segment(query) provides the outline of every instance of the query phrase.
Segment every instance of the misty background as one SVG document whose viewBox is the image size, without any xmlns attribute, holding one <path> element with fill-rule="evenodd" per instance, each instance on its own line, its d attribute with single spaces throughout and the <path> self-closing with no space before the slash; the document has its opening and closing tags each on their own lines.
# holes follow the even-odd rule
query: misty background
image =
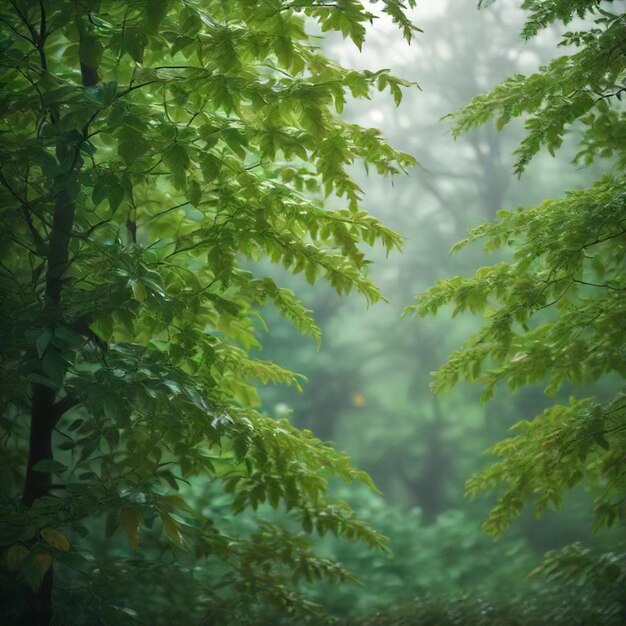
<svg viewBox="0 0 626 626">
<path fill-rule="evenodd" d="M 381 249 L 370 249 L 371 275 L 389 302 L 369 307 L 357 294 L 342 299 L 326 285 L 309 286 L 304 279 L 268 265 L 262 270 L 303 298 L 323 332 L 320 349 L 268 308 L 263 315 L 267 330 L 260 330 L 261 356 L 308 377 L 301 391 L 274 386 L 260 388 L 265 412 L 285 418 L 349 454 L 356 465 L 371 474 L 383 495 L 376 495 L 365 488 L 336 486 L 336 495 L 349 501 L 363 518 L 389 537 L 393 555 L 373 554 L 361 547 L 324 538 L 319 548 L 354 570 L 366 585 L 360 588 L 318 586 L 313 599 L 334 605 L 335 611 L 353 614 L 429 593 L 527 593 L 534 580 L 527 575 L 540 561 L 546 551 L 579 541 L 602 549 L 623 537 L 623 530 L 591 535 L 589 495 L 575 489 L 559 512 L 546 513 L 539 522 L 528 509 L 498 543 L 483 535 L 480 526 L 494 499 L 471 501 L 464 497 L 464 481 L 491 461 L 484 449 L 506 436 L 512 423 L 535 416 L 555 400 L 546 398 L 540 385 L 511 393 L 503 387 L 488 404 L 480 404 L 481 387 L 459 384 L 454 391 L 437 397 L 430 391 L 431 373 L 481 325 L 478 318 L 446 311 L 431 319 L 400 318 L 403 309 L 413 301 L 414 295 L 446 277 L 471 274 L 479 267 L 499 260 L 475 245 L 451 257 L 449 250 L 473 226 L 495 218 L 498 209 L 532 205 L 594 180 L 594 168 L 578 169 L 570 163 L 574 153 L 566 142 L 556 158 L 540 153 L 519 181 L 513 173 L 514 151 L 522 137 L 522 125 L 511 123 L 500 133 L 490 124 L 453 140 L 450 120 L 444 117 L 514 73 L 529 73 L 556 55 L 559 33 L 549 29 L 528 43 L 519 38 L 525 14 L 510 2 L 502 1 L 478 11 L 474 2 L 442 1 L 421 3 L 412 17 L 423 31 L 409 47 L 391 23 L 378 18 L 361 52 L 350 42 L 324 34 L 324 53 L 346 67 L 384 69 L 420 85 L 407 91 L 398 109 L 388 94 L 375 94 L 370 101 L 349 104 L 345 113 L 348 121 L 380 129 L 390 144 L 415 156 L 421 166 L 391 180 L 355 168 L 353 174 L 365 192 L 364 209 L 406 237 L 404 251 L 386 256 Z M 565 388 L 558 397 L 567 397 L 572 390 Z M 330 205 L 341 209 L 339 201 L 330 199 Z M 592 389 L 602 397 L 602 386 Z"/>
</svg>

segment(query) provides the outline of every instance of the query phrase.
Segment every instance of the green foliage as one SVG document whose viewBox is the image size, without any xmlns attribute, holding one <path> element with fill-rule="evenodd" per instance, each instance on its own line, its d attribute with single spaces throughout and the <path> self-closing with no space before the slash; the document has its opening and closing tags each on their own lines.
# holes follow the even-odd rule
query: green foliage
<svg viewBox="0 0 626 626">
<path fill-rule="evenodd" d="M 547 553 L 543 562 L 531 575 L 542 575 L 549 581 L 565 587 L 578 590 L 583 593 L 593 593 L 600 599 L 603 607 L 603 618 L 608 621 L 617 621 L 624 616 L 624 606 L 625 602 L 624 591 L 626 556 L 623 552 L 608 552 L 598 556 L 587 549 L 582 548 L 580 544 L 573 544 L 558 551 L 552 551 Z"/>
<path fill-rule="evenodd" d="M 510 539 L 497 545 L 480 531 L 480 521 L 459 510 L 449 510 L 439 516 L 435 522 L 427 524 L 419 509 L 404 510 L 391 506 L 376 494 L 356 489 L 346 494 L 369 523 L 390 537 L 390 553 L 384 554 L 366 550 L 361 545 L 342 542 L 331 536 L 322 543 L 320 549 L 336 558 L 352 571 L 359 573 L 361 586 L 339 586 L 321 582 L 313 587 L 309 594 L 315 601 L 332 607 L 333 614 L 363 619 L 377 610 L 386 610 L 391 606 L 406 603 L 419 596 L 450 596 L 470 590 L 494 596 L 515 586 L 522 588 L 532 560 L 522 539 Z M 505 567 L 494 568 L 493 563 L 499 557 L 506 561 Z"/>
<path fill-rule="evenodd" d="M 500 459 L 468 482 L 468 494 L 499 490 L 499 498 L 484 526 L 488 533 L 498 535 L 519 515 L 525 502 L 534 502 L 538 516 L 550 507 L 559 508 L 564 492 L 582 481 L 593 490 L 596 529 L 623 519 L 623 452 L 626 441 L 626 401 L 615 376 L 626 375 L 626 364 L 623 341 L 626 325 L 624 258 L 626 254 L 626 202 L 624 110 L 620 102 L 626 65 L 625 16 L 600 9 L 595 2 L 527 2 L 533 12 L 526 36 L 558 18 L 566 21 L 587 9 L 594 13 L 594 22 L 578 33 L 567 33 L 561 43 L 577 47 L 576 54 L 559 57 L 530 77 L 516 76 L 478 98 L 454 116 L 457 134 L 494 117 L 500 128 L 513 117 L 526 115 L 527 135 L 518 151 L 518 174 L 543 145 L 552 153 L 575 122 L 582 148 L 575 160 L 589 163 L 600 157 L 611 157 L 613 166 L 589 188 L 570 190 L 563 198 L 547 200 L 533 208 L 499 212 L 498 219 L 475 228 L 454 250 L 480 239 L 488 252 L 502 248 L 511 249 L 512 259 L 479 269 L 473 277 L 442 280 L 421 295 L 407 311 L 424 316 L 450 304 L 454 313 L 466 311 L 483 314 L 485 323 L 436 373 L 435 390 L 447 390 L 460 379 L 484 383 L 484 400 L 492 397 L 494 385 L 503 380 L 510 390 L 541 382 L 548 396 L 554 396 L 563 385 L 570 388 L 606 379 L 614 392 L 608 397 L 571 398 L 569 403 L 555 404 L 533 419 L 516 423 L 514 436 L 495 445 L 489 450 Z"/>
<path fill-rule="evenodd" d="M 623 622 L 625 601 L 623 586 L 624 582 L 624 554 L 611 552 L 598 556 L 575 544 L 561 550 L 548 553 L 543 564 L 532 572 L 530 579 L 518 579 L 517 584 L 510 584 L 505 594 L 495 594 L 484 591 L 458 594 L 440 593 L 419 594 L 412 602 L 393 609 L 379 612 L 366 619 L 348 623 L 382 626 L 427 626 L 475 624 L 481 626 L 541 626 L 547 623 L 565 626 L 569 624 L 612 626 Z"/>
<path fill-rule="evenodd" d="M 337 30 L 360 46 L 372 15 L 356 0 L 334 2 L 259 0 L 215 1 L 146 0 L 134 1 L 30 1 L 4 4 L 0 10 L 1 132 L 0 330 L 3 449 L 1 465 L 3 583 L 24 582 L 37 592 L 53 562 L 63 586 L 54 593 L 61 623 L 153 622 L 160 609 L 171 624 L 182 621 L 177 611 L 215 623 L 254 620 L 255 607 L 275 605 L 279 614 L 319 613 L 294 590 L 299 578 L 341 580 L 351 575 L 310 552 L 306 533 L 326 531 L 382 549 L 385 539 L 355 518 L 349 506 L 328 501 L 325 482 L 329 475 L 372 483 L 346 459 L 307 432 L 260 414 L 254 381 L 299 384 L 295 373 L 250 356 L 259 345 L 254 324 L 262 304 L 271 303 L 301 331 L 319 342 L 319 331 L 308 310 L 291 291 L 247 269 L 264 257 L 313 282 L 324 277 L 340 294 L 356 290 L 372 302 L 382 297 L 369 278 L 361 244 L 381 243 L 388 251 L 400 247 L 401 238 L 358 207 L 363 194 L 347 170 L 358 161 L 386 176 L 402 172 L 414 159 L 388 146 L 378 131 L 345 122 L 340 115 L 346 99 L 386 88 L 398 103 L 408 83 L 382 71 L 348 71 L 321 54 L 306 25 L 315 20 L 323 31 Z M 247 536 L 233 537 L 199 506 L 190 506 L 187 497 L 199 481 L 220 483 L 233 512 L 263 504 L 285 507 L 304 534 L 264 523 Z M 399 0 L 388 0 L 383 7 L 410 40 L 414 30 Z M 21 592 L 6 591 L 7 619 L 19 619 Z M 115 542 L 123 532 L 127 540 L 113 552 L 94 548 L 102 531 Z M 334 211 L 324 209 L 323 198 L 332 194 L 346 205 Z M 149 600 L 160 593 L 173 600 L 169 609 Z M 26 474 L 30 413 L 34 440 Z M 143 575 L 143 596 L 127 587 Z M 250 601 L 238 605 L 228 590 L 232 587 Z M 168 580 L 181 593 L 175 603 L 167 590 Z"/>
<path fill-rule="evenodd" d="M 583 0 L 579 2 L 526 2 L 527 7 L 535 10 L 524 31 L 526 37 L 533 36 L 538 30 L 558 18 L 568 22 L 574 13 L 584 14 L 587 10 L 597 14 L 594 20 L 595 27 L 581 31 L 565 33 L 560 45 L 578 48 L 576 53 L 558 57 L 531 76 L 514 75 L 488 93 L 477 96 L 463 109 L 452 116 L 455 122 L 455 135 L 482 124 L 493 118 L 497 127 L 502 128 L 513 118 L 525 115 L 526 136 L 517 150 L 516 173 L 521 175 L 532 158 L 545 146 L 552 156 L 560 146 L 567 131 L 578 120 L 584 124 L 581 150 L 577 158 L 588 165 L 598 157 L 615 156 L 621 169 L 625 166 L 624 155 L 626 148 L 626 113 L 618 106 L 610 107 L 626 91 L 623 82 L 626 60 L 623 41 L 626 35 L 626 18 L 624 13 L 613 14 L 598 7 L 596 0 Z"/>
<path fill-rule="evenodd" d="M 347 623 L 356 626 L 462 626 L 469 623 L 478 626 L 542 626 L 547 623 L 564 626 L 575 623 L 581 626 L 611 626 L 622 623 L 623 612 L 618 605 L 604 605 L 604 593 L 578 595 L 572 590 L 552 585 L 535 589 L 526 595 L 516 595 L 497 599 L 471 594 L 452 596 L 418 596 L 413 602 L 388 611 L 375 613 L 367 619 Z"/>
</svg>

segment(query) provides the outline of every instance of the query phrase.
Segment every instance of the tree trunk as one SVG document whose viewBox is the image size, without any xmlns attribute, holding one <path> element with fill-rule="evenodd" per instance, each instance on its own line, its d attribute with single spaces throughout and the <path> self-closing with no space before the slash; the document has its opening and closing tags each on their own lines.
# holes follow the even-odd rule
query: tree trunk
<svg viewBox="0 0 626 626">
<path fill-rule="evenodd" d="M 30 508 L 37 499 L 48 495 L 51 483 L 51 473 L 34 471 L 34 466 L 41 461 L 53 459 L 52 434 L 60 415 L 55 405 L 56 391 L 42 384 L 33 384 L 28 464 L 22 498 L 22 503 Z M 53 217 L 46 277 L 45 302 L 42 317 L 46 325 L 62 318 L 60 311 L 62 284 L 62 277 L 68 266 L 69 246 L 74 219 L 75 207 L 67 191 L 63 190 L 57 195 Z M 52 617 L 52 602 L 53 570 L 52 565 L 44 575 L 41 585 L 31 601 L 26 623 L 41 626 L 49 624 Z"/>
<path fill-rule="evenodd" d="M 53 458 L 52 451 L 52 433 L 54 426 L 52 418 L 55 395 L 55 391 L 41 384 L 34 384 L 31 417 L 30 444 L 26 478 L 22 498 L 23 504 L 29 507 L 40 497 L 47 495 L 50 487 L 51 477 L 50 473 L 34 471 L 33 466 L 40 461 Z"/>
<path fill-rule="evenodd" d="M 80 150 L 88 135 L 89 122 L 82 130 L 82 139 L 76 144 L 73 162 L 64 176 L 64 184 L 56 195 L 48 248 L 45 290 L 45 300 L 42 313 L 42 326 L 52 328 L 63 322 L 61 295 L 63 286 L 62 279 L 69 265 L 69 249 L 75 217 L 75 204 L 70 193 L 70 186 L 77 183 L 75 177 L 81 166 Z M 67 408 L 65 400 L 56 403 L 57 391 L 41 384 L 34 384 L 32 392 L 31 419 L 28 462 L 22 500 L 25 506 L 30 507 L 39 499 L 49 494 L 51 483 L 51 473 L 34 471 L 34 466 L 41 461 L 53 459 L 52 437 L 53 431 L 62 414 Z M 37 626 L 49 625 L 53 615 L 52 607 L 53 568 L 52 565 L 47 571 L 38 590 L 31 599 L 29 610 L 21 623 Z M 40 3 L 40 15 L 39 32 L 27 24 L 33 35 L 33 42 L 39 53 L 43 73 L 49 71 L 45 50 L 45 45 L 48 34 L 44 4 Z M 98 67 L 80 57 L 82 83 L 84 87 L 93 87 L 99 83 Z M 56 114 L 48 110 L 52 124 L 57 124 Z M 80 30 L 81 24 L 77 15 L 77 23 Z M 25 16 L 20 14 L 22 21 L 26 22 Z"/>
</svg>

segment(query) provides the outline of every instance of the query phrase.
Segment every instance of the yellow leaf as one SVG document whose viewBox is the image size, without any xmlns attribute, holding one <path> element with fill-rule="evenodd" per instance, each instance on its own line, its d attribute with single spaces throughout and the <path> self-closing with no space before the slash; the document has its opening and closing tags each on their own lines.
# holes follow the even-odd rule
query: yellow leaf
<svg viewBox="0 0 626 626">
<path fill-rule="evenodd" d="M 48 552 L 43 552 L 35 555 L 35 559 L 39 570 L 42 577 L 47 571 L 50 567 L 52 563 L 52 555 Z"/>
<path fill-rule="evenodd" d="M 40 532 L 42 538 L 52 547 L 65 552 L 69 551 L 70 547 L 70 544 L 66 537 L 60 532 L 58 530 L 48 527 L 44 527 Z"/>
<path fill-rule="evenodd" d="M 135 300 L 142 302 L 146 299 L 147 295 L 147 291 L 144 284 L 138 281 L 132 281 L 131 284 Z"/>
<path fill-rule="evenodd" d="M 134 552 L 138 550 L 138 544 L 139 526 L 141 522 L 141 516 L 137 507 L 133 506 L 125 507 L 120 510 L 120 521 L 123 528 L 128 536 L 131 548 Z"/>
</svg>

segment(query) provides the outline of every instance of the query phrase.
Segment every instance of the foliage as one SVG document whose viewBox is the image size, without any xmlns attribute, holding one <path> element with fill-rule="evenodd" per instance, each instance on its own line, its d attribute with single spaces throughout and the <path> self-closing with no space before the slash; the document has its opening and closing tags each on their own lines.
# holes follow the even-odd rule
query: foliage
<svg viewBox="0 0 626 626">
<path fill-rule="evenodd" d="M 427 524 L 420 509 L 403 510 L 400 506 L 391 506 L 379 496 L 361 489 L 350 489 L 349 500 L 368 523 L 390 537 L 388 554 L 369 551 L 358 544 L 342 542 L 330 535 L 321 542 L 320 552 L 329 555 L 360 576 L 360 586 L 339 586 L 321 582 L 313 586 L 307 593 L 313 600 L 332 608 L 332 614 L 364 619 L 368 614 L 406 603 L 419 596 L 451 597 L 459 593 L 484 593 L 490 596 L 507 591 L 512 587 L 525 588 L 524 580 L 533 562 L 527 545 L 517 537 L 496 544 L 481 532 L 479 518 L 458 510 L 448 510 L 440 515 L 435 522 Z M 499 559 L 507 563 L 502 567 L 493 567 Z"/>
<path fill-rule="evenodd" d="M 453 325 L 444 319 L 433 319 L 421 324 L 397 324 L 407 295 L 425 289 L 439 277 L 479 266 L 482 254 L 447 256 L 447 248 L 472 224 L 492 216 L 499 207 L 517 201 L 515 180 L 508 177 L 510 153 L 517 139 L 485 126 L 454 142 L 435 121 L 476 94 L 483 81 L 502 78 L 522 67 L 510 38 L 523 14 L 510 5 L 497 4 L 494 11 L 478 12 L 474 5 L 440 1 L 434 13 L 423 3 L 418 23 L 427 33 L 414 48 L 399 42 L 393 31 L 373 30 L 364 52 L 374 59 L 385 56 L 394 73 L 419 82 L 423 90 L 405 93 L 402 110 L 395 110 L 390 98 L 351 104 L 346 113 L 364 125 L 374 118 L 394 144 L 415 155 L 422 167 L 390 183 L 382 178 L 357 176 L 357 180 L 366 190 L 366 205 L 379 219 L 405 236 L 404 253 L 386 258 L 383 249 L 375 249 L 372 273 L 391 303 L 366 309 L 359 298 L 337 299 L 324 282 L 298 291 L 324 329 L 324 340 L 319 350 L 285 323 L 266 316 L 270 331 L 263 341 L 263 356 L 305 374 L 310 382 L 300 394 L 295 388 L 262 388 L 261 393 L 268 406 L 288 403 L 295 423 L 349 451 L 356 463 L 372 475 L 391 506 L 420 507 L 426 524 L 447 508 L 472 508 L 475 516 L 479 514 L 474 505 L 460 502 L 466 476 L 480 467 L 479 452 L 491 441 L 503 435 L 508 424 L 520 417 L 516 401 L 503 403 L 504 418 L 496 422 L 489 417 L 500 410 L 497 406 L 482 407 L 478 402 L 479 390 L 468 387 L 446 397 L 434 396 L 428 392 L 429 372 L 478 325 L 470 315 L 457 318 Z M 345 64 L 368 64 L 352 46 L 339 45 L 333 48 Z M 544 44 L 531 46 L 533 54 L 542 55 Z M 531 185 L 538 191 L 544 186 L 537 175 Z M 295 285 L 295 277 L 281 278 L 281 283 Z M 459 80 L 458 64 L 464 63 L 463 80 Z M 405 115 L 401 111 L 420 111 L 419 115 Z"/>
<path fill-rule="evenodd" d="M 350 624 L 385 626 L 427 626 L 475 624 L 479 626 L 541 626 L 547 623 L 560 625 L 577 624 L 585 626 L 622 624 L 626 614 L 626 597 L 624 593 L 624 583 L 626 575 L 626 554 L 622 551 L 599 554 L 576 543 L 562 549 L 548 552 L 542 564 L 528 575 L 527 564 L 519 550 L 519 545 L 509 544 L 506 550 L 509 566 L 508 577 L 487 568 L 494 561 L 489 551 L 502 550 L 505 546 L 492 543 L 483 550 L 478 537 L 472 538 L 472 530 L 467 520 L 457 516 L 456 523 L 464 532 L 465 542 L 456 541 L 453 534 L 446 537 L 451 541 L 421 542 L 412 549 L 414 555 L 433 546 L 443 547 L 444 552 L 420 567 L 416 562 L 409 570 L 418 573 L 439 568 L 446 573 L 452 569 L 448 587 L 433 585 L 429 578 L 425 588 L 412 588 L 404 590 L 415 597 L 408 603 L 400 593 L 395 596 L 396 602 L 381 603 L 377 612 L 346 622 Z M 456 579 L 456 559 L 459 564 L 469 565 L 466 574 L 475 578 L 472 586 L 463 585 L 469 578 Z M 444 550 L 452 544 L 471 549 L 472 558 L 467 559 L 467 554 L 447 555 Z M 430 534 L 427 529 L 423 538 L 434 538 L 437 532 L 432 526 Z M 447 521 L 443 520 L 441 531 L 445 529 L 455 517 L 449 515 Z M 480 585 L 475 585 L 476 577 L 480 578 Z"/>
<path fill-rule="evenodd" d="M 536 589 L 525 595 L 516 595 L 506 598 L 494 599 L 473 594 L 453 596 L 419 596 L 411 603 L 383 612 L 376 613 L 367 619 L 347 623 L 351 626 L 444 626 L 462 626 L 469 623 L 478 626 L 542 626 L 547 623 L 563 626 L 574 624 L 581 626 L 611 626 L 622 623 L 623 611 L 616 609 L 615 605 L 605 606 L 603 594 L 577 596 L 573 591 L 551 585 L 546 587 Z"/>
<path fill-rule="evenodd" d="M 584 626 L 602 625 L 607 626 L 623 623 L 626 605 L 624 596 L 625 554 L 610 552 L 598 556 L 576 543 L 561 550 L 548 553 L 543 564 L 532 572 L 530 581 L 510 585 L 507 594 L 476 592 L 461 594 L 421 594 L 410 603 L 394 609 L 380 612 L 359 623 L 380 626 L 438 625 L 474 624 L 481 626 L 541 626 L 547 623 L 560 625 L 577 624 Z"/>
<path fill-rule="evenodd" d="M 302 332 L 319 341 L 319 328 L 293 292 L 243 267 L 265 257 L 312 282 L 323 277 L 341 294 L 356 290 L 371 302 L 382 297 L 367 275 L 368 262 L 359 244 L 380 242 L 388 251 L 400 247 L 401 238 L 358 207 L 363 194 L 346 169 L 357 160 L 385 175 L 400 173 L 414 160 L 386 144 L 378 131 L 348 123 L 340 117 L 347 97 L 366 98 L 372 90 L 388 90 L 398 104 L 408 83 L 385 71 L 346 70 L 321 54 L 306 25 L 316 21 L 322 31 L 337 30 L 360 46 L 373 15 L 357 0 L 327 4 L 304 0 L 181 1 L 29 0 L 0 7 L 2 86 L 0 195 L 2 207 L 0 283 L 4 296 L 0 305 L 2 426 L 2 577 L 4 621 L 19 620 L 23 608 L 35 624 L 49 622 L 53 564 L 56 571 L 54 601 L 61 623 L 180 622 L 181 614 L 220 623 L 236 612 L 239 623 L 254 619 L 255 605 L 276 605 L 278 613 L 317 614 L 318 609 L 294 591 L 299 579 L 349 579 L 347 571 L 312 554 L 305 534 L 329 532 L 382 549 L 384 538 L 356 519 L 350 508 L 326 498 L 326 476 L 372 483 L 340 453 L 286 422 L 259 414 L 253 380 L 299 384 L 295 373 L 251 356 L 250 350 L 259 346 L 254 324 L 262 304 L 271 303 Z M 207 481 L 215 483 L 234 511 L 284 505 L 299 528 L 289 529 L 262 522 L 246 536 L 229 536 L 219 512 L 209 516 L 185 497 Z M 386 0 L 384 8 L 409 40 L 415 30 L 399 0 Z M 327 211 L 321 199 L 332 194 L 346 207 Z M 123 531 L 128 544 L 96 545 L 102 531 L 115 543 Z M 150 599 L 173 597 L 180 592 L 176 605 Z M 231 589 L 250 603 L 236 604 Z M 38 595 L 24 593 L 23 582 Z"/>
<path fill-rule="evenodd" d="M 595 491 L 595 527 L 607 526 L 624 517 L 623 490 L 626 402 L 615 375 L 625 376 L 626 365 L 623 341 L 626 326 L 624 257 L 626 250 L 626 180 L 623 174 L 626 155 L 625 112 L 620 102 L 626 65 L 626 14 L 608 12 L 593 2 L 564 3 L 559 1 L 525 3 L 533 12 L 524 32 L 527 37 L 557 18 L 567 20 L 584 9 L 594 17 L 577 31 L 564 34 L 561 44 L 573 47 L 575 52 L 557 58 L 531 76 L 516 75 L 486 94 L 478 96 L 453 117 L 457 134 L 493 118 L 500 127 L 516 117 L 525 116 L 526 136 L 518 150 L 516 171 L 521 174 L 530 160 L 542 146 L 553 152 L 572 130 L 580 134 L 580 150 L 574 161 L 587 165 L 602 157 L 610 157 L 608 171 L 587 189 L 573 189 L 560 199 L 547 200 L 534 208 L 500 212 L 496 221 L 477 226 L 455 251 L 480 238 L 488 251 L 509 247 L 514 259 L 479 269 L 473 277 L 442 280 L 420 296 L 408 311 L 423 315 L 434 313 L 447 303 L 453 305 L 455 314 L 466 310 L 483 314 L 486 322 L 436 374 L 435 390 L 448 389 L 460 379 L 484 383 L 484 400 L 490 397 L 497 382 L 505 382 L 510 390 L 538 382 L 546 384 L 546 395 L 606 378 L 614 392 L 608 397 L 577 397 L 555 404 L 534 418 L 515 424 L 516 434 L 490 448 L 500 460 L 469 480 L 468 494 L 499 489 L 499 498 L 484 526 L 490 534 L 499 535 L 521 511 L 525 502 L 534 502 L 537 514 L 560 505 L 563 493 L 582 481 Z"/>
<path fill-rule="evenodd" d="M 624 591 L 626 556 L 624 552 L 607 552 L 600 555 L 594 554 L 591 550 L 582 548 L 580 544 L 576 543 L 557 551 L 551 551 L 546 554 L 544 561 L 532 574 L 544 576 L 549 582 L 572 589 L 576 593 L 587 597 L 589 601 L 594 601 L 602 606 L 602 620 L 616 623 L 625 616 L 626 599 Z"/>
</svg>

